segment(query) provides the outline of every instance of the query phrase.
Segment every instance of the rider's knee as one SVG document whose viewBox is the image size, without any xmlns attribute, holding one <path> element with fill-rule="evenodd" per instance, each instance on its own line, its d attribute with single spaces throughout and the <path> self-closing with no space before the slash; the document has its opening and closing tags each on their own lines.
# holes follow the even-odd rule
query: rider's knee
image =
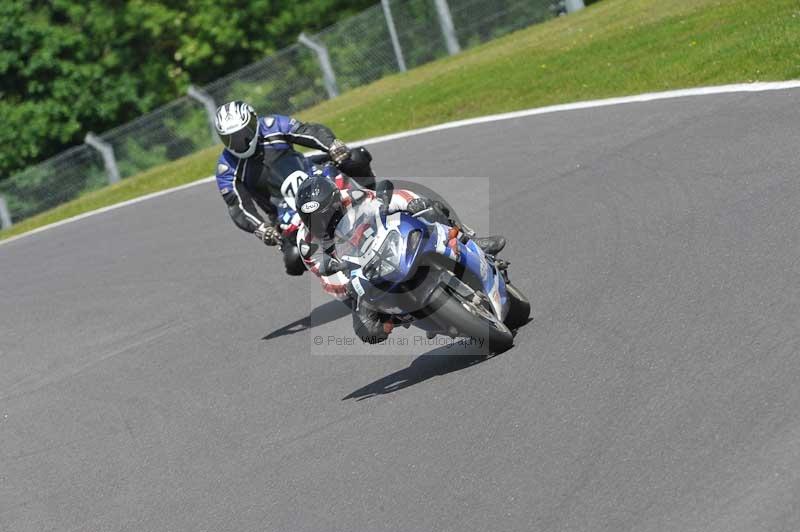
<svg viewBox="0 0 800 532">
<path fill-rule="evenodd" d="M 353 328 L 355 333 L 364 343 L 375 344 L 385 341 L 388 337 L 388 333 L 385 332 L 383 324 L 377 316 L 368 315 L 358 312 L 353 312 Z"/>
<path fill-rule="evenodd" d="M 284 244 L 283 254 L 283 258 L 287 275 L 299 276 L 306 272 L 306 268 L 298 249 L 297 246 Z"/>
</svg>

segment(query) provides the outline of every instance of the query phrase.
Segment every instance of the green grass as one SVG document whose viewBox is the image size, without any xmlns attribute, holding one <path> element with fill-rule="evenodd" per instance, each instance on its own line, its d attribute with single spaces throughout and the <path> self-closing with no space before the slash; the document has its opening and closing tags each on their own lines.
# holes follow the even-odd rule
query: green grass
<svg viewBox="0 0 800 532">
<path fill-rule="evenodd" d="M 567 102 L 705 85 L 800 78 L 800 0 L 604 0 L 578 13 L 525 29 L 465 52 L 355 90 L 298 114 L 303 120 L 323 122 L 348 141 L 470 117 Z M 0 233 L 0 239 L 97 208 L 202 178 L 212 174 L 219 148 L 210 148 L 135 176 L 120 183 L 88 194 L 24 221 Z"/>
</svg>

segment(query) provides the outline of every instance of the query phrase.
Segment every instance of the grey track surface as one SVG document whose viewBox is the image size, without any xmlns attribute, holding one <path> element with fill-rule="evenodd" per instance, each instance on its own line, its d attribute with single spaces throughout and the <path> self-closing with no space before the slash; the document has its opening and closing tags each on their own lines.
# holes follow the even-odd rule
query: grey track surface
<svg viewBox="0 0 800 532">
<path fill-rule="evenodd" d="M 531 298 L 536 320 L 521 330 L 513 350 L 476 365 L 411 346 L 403 356 L 312 356 L 315 328 L 349 332 L 350 321 L 331 303 L 315 310 L 311 329 L 302 329 L 318 291 L 310 278 L 284 277 L 278 257 L 233 227 L 212 185 L 204 185 L 64 226 L 0 247 L 0 529 L 4 531 L 80 530 L 84 531 L 429 530 L 744 531 L 800 529 L 800 127 L 800 91 L 687 98 L 554 114 L 434 133 L 373 146 L 377 169 L 385 175 L 484 176 L 492 179 L 491 228 L 508 236 L 513 281 Z M 469 213 L 471 190 L 441 191 Z"/>
</svg>

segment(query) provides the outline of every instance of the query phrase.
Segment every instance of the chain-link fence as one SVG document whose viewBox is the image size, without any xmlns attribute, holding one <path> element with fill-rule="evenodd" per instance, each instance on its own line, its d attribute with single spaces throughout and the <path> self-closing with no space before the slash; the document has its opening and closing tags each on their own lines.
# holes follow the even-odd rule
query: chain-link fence
<svg viewBox="0 0 800 532">
<path fill-rule="evenodd" d="M 43 162 L 28 168 L 0 182 L 0 196 L 4 197 L 12 220 L 18 221 L 49 209 L 76 197 L 80 194 L 100 188 L 108 184 L 107 178 L 101 156 L 86 144 L 69 149 Z"/>
<path fill-rule="evenodd" d="M 312 106 L 326 99 L 319 68 L 312 53 L 305 47 L 295 44 L 263 60 L 237 71 L 206 86 L 203 90 L 213 98 L 215 102 L 221 103 L 236 99 L 247 101 L 257 109 L 268 109 L 272 112 L 287 114 Z"/>
<path fill-rule="evenodd" d="M 451 11 L 456 34 L 462 47 L 471 47 L 502 36 L 506 34 L 553 17 L 555 13 L 556 5 L 550 1 L 495 0 L 488 2 L 481 0 L 458 0 L 451 3 Z"/>
<path fill-rule="evenodd" d="M 418 66 L 555 16 L 564 3 L 558 0 L 384 0 L 380 3 L 262 60 L 211 83 L 200 91 L 206 101 L 182 97 L 131 122 L 104 133 L 99 138 L 112 148 L 120 178 L 125 178 L 188 155 L 217 142 L 210 127 L 207 107 L 234 99 L 246 100 L 265 112 L 288 114 L 310 107 L 342 92 L 370 83 L 387 75 Z M 91 147 L 82 144 L 0 182 L 0 196 L 5 198 L 12 220 L 19 221 L 107 184 L 113 171 L 105 166 L 102 157 Z M 568 0 L 573 4 L 582 0 Z"/>
<path fill-rule="evenodd" d="M 102 134 L 100 138 L 113 148 L 121 177 L 126 178 L 158 165 L 187 155 L 214 144 L 217 140 L 211 136 L 206 114 L 202 106 L 186 97 L 182 97 L 132 121 Z"/>
<path fill-rule="evenodd" d="M 329 52 L 332 69 L 335 74 L 338 89 L 343 92 L 372 82 L 398 70 L 383 12 L 382 6 L 379 4 L 349 19 L 340 22 L 326 29 L 311 38 L 327 48 Z"/>
</svg>

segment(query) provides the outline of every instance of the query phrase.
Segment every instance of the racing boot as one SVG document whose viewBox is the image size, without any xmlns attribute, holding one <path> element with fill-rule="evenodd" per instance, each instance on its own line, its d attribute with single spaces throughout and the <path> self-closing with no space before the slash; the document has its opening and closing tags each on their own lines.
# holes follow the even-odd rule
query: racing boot
<svg viewBox="0 0 800 532">
<path fill-rule="evenodd" d="M 416 216 L 424 215 L 423 218 L 430 222 L 438 222 L 451 226 L 451 233 L 448 240 L 457 239 L 466 244 L 469 240 L 473 240 L 486 254 L 495 255 L 499 253 L 506 245 L 506 239 L 501 236 L 495 236 L 477 237 L 476 232 L 472 229 L 465 225 L 457 222 L 451 218 L 449 210 L 445 205 L 438 201 L 420 197 L 412 200 L 408 203 L 407 211 Z"/>
<path fill-rule="evenodd" d="M 378 313 L 370 309 L 363 305 L 356 307 L 352 315 L 354 332 L 364 343 L 375 344 L 385 341 L 393 329 L 393 324 Z"/>
<path fill-rule="evenodd" d="M 505 246 L 507 242 L 505 238 L 499 235 L 497 236 L 475 237 L 471 238 L 485 253 L 493 256 L 499 254 Z"/>
<path fill-rule="evenodd" d="M 505 246 L 507 242 L 505 238 L 501 236 L 494 236 L 478 237 L 475 231 L 464 224 L 460 224 L 455 227 L 460 230 L 460 235 L 462 243 L 465 243 L 469 240 L 473 240 L 485 253 L 493 256 L 498 254 Z"/>
</svg>

